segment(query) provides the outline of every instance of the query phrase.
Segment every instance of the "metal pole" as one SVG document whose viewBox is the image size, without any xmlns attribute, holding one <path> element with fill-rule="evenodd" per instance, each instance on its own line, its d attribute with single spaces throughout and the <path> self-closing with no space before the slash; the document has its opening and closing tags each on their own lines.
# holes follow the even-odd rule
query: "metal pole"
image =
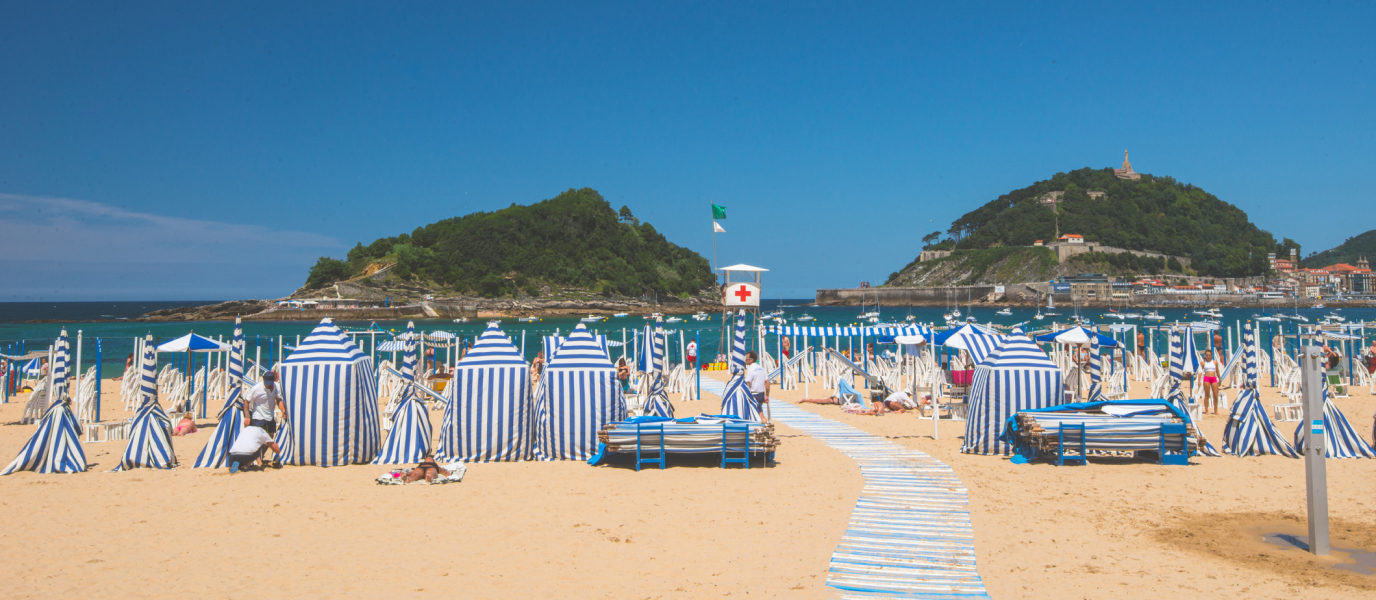
<svg viewBox="0 0 1376 600">
<path fill-rule="evenodd" d="M 1311 345 L 1303 348 L 1301 366 L 1305 440 L 1306 494 L 1308 513 L 1309 546 L 1311 553 L 1321 556 L 1330 555 L 1330 550 L 1325 456 L 1326 452 L 1324 409 L 1324 372 L 1322 363 L 1323 353 L 1320 347 Z"/>
<path fill-rule="evenodd" d="M 695 364 L 695 368 L 697 381 L 696 390 L 697 400 L 701 400 L 701 372 L 702 370 L 699 358 L 698 364 Z M 695 333 L 695 338 L 700 355 L 702 354 L 700 340 L 700 330 Z M 624 329 L 623 331 L 623 340 L 624 338 Z"/>
<path fill-rule="evenodd" d="M 83 334 L 81 330 L 78 329 L 75 362 L 75 369 L 74 373 L 76 380 L 76 397 L 79 403 L 82 397 L 83 385 L 81 369 L 82 364 Z M 78 411 L 81 409 L 78 406 Z"/>
</svg>

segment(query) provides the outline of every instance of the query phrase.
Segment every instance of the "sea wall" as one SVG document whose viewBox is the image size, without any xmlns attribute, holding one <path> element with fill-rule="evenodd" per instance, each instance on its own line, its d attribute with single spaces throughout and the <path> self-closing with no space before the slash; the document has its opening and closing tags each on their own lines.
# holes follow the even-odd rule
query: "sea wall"
<svg viewBox="0 0 1376 600">
<path fill-rule="evenodd" d="M 858 306 L 864 304 L 877 304 L 881 306 L 944 306 L 953 302 L 966 303 L 967 301 L 984 302 L 994 300 L 995 286 L 963 286 L 959 287 L 924 288 L 873 288 L 817 289 L 815 303 L 824 306 Z"/>
</svg>

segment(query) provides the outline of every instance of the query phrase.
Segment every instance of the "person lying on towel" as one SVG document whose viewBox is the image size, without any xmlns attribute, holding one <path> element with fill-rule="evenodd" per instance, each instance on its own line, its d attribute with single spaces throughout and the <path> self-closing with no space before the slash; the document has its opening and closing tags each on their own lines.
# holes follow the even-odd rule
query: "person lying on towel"
<svg viewBox="0 0 1376 600">
<path fill-rule="evenodd" d="M 260 459 L 265 448 L 271 448 L 280 457 L 281 450 L 267 431 L 260 427 L 250 425 L 243 428 L 231 446 L 228 456 L 230 473 L 236 473 L 241 470 L 247 470 L 260 467 L 254 467 L 254 463 Z M 280 467 L 280 461 L 274 461 L 273 466 Z"/>
<path fill-rule="evenodd" d="M 423 458 L 415 468 L 409 470 L 402 478 L 403 483 L 411 483 L 423 480 L 429 482 L 433 482 L 439 478 L 448 476 L 453 473 L 436 463 L 433 456 L 433 452 L 427 452 Z"/>
</svg>

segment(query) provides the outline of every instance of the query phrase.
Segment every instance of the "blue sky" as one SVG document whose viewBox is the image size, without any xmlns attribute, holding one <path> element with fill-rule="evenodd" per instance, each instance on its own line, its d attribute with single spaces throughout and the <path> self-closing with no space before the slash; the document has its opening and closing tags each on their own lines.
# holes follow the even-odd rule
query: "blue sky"
<svg viewBox="0 0 1376 600">
<path fill-rule="evenodd" d="M 766 296 L 811 297 L 815 289 L 882 280 L 917 255 L 921 236 L 1009 190 L 1076 168 L 1117 166 L 1126 147 L 1137 170 L 1191 182 L 1244 209 L 1259 226 L 1316 252 L 1372 228 L 1376 124 L 1376 10 L 1371 3 L 1064 3 L 617 3 L 138 3 L 4 3 L 0 15 L 0 267 L 8 276 L 0 300 L 197 299 L 282 296 L 299 286 L 314 259 L 444 218 L 549 198 L 568 188 L 591 187 L 655 225 L 673 241 L 711 256 L 710 201 L 730 207 L 718 245 L 721 264 L 745 262 L 770 268 Z"/>
</svg>

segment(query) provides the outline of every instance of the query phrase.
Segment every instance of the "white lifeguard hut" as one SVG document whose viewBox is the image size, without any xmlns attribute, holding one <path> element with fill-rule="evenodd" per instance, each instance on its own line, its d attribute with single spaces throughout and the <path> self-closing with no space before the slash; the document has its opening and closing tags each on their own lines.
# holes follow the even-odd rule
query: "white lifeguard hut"
<svg viewBox="0 0 1376 600">
<path fill-rule="evenodd" d="M 762 273 L 769 270 L 744 264 L 738 264 L 718 269 L 725 274 L 725 283 L 721 286 L 722 302 L 725 307 L 732 308 L 743 307 L 759 309 L 762 290 Z"/>
</svg>

